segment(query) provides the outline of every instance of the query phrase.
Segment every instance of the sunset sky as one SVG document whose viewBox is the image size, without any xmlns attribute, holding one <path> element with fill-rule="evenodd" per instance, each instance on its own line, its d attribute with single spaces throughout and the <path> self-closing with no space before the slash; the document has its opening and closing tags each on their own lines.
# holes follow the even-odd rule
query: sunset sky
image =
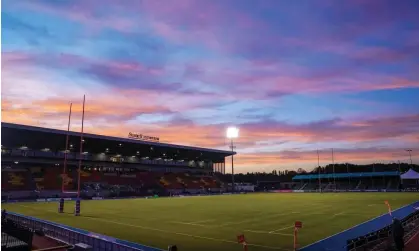
<svg viewBox="0 0 419 251">
<path fill-rule="evenodd" d="M 277 0 L 140 0 L 126 1 L 104 0 L 2 0 L 1 85 L 2 121 L 62 129 L 66 129 L 69 103 L 74 102 L 73 130 L 80 131 L 82 97 L 86 93 L 86 132 L 125 137 L 131 131 L 159 137 L 163 142 L 226 149 L 225 129 L 232 124 L 240 128 L 240 137 L 237 141 L 237 172 L 264 171 L 304 168 L 310 170 L 317 165 L 316 149 L 320 150 L 320 164 L 331 163 L 331 149 L 334 148 L 336 162 L 368 163 L 373 162 L 410 161 L 406 148 L 412 149 L 413 163 L 419 162 L 419 1 L 351 0 L 299 1 Z"/>
</svg>

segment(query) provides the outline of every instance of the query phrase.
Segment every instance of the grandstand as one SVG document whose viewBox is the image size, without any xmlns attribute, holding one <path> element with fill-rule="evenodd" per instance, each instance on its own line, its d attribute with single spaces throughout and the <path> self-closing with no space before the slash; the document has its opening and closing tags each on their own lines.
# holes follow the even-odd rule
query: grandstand
<svg viewBox="0 0 419 251">
<path fill-rule="evenodd" d="M 307 190 L 305 191 L 317 190 L 326 191 L 332 191 L 336 190 L 345 191 L 376 191 L 380 190 L 397 191 L 400 187 L 400 173 L 397 171 L 389 171 L 385 172 L 368 172 L 346 173 L 324 174 L 307 174 L 297 175 L 291 179 L 299 184 L 298 190 Z"/>
<path fill-rule="evenodd" d="M 79 153 L 80 133 L 22 125 L 6 123 L 2 123 L 2 197 L 17 199 L 27 198 L 62 197 L 74 196 L 76 193 L 65 193 L 65 191 L 78 191 L 78 165 L 80 158 L 82 162 L 80 175 L 81 191 L 81 196 L 86 198 L 97 197 L 135 196 L 156 194 L 163 195 L 191 193 L 192 194 L 220 192 L 224 189 L 222 184 L 214 174 L 219 173 L 225 173 L 225 157 L 235 154 L 230 151 L 226 151 L 169 144 L 157 142 L 135 140 L 130 138 L 120 138 L 89 134 L 83 134 L 83 154 Z M 63 170 L 65 151 L 65 145 L 67 134 L 69 135 L 69 149 L 67 153 L 66 171 Z"/>
</svg>

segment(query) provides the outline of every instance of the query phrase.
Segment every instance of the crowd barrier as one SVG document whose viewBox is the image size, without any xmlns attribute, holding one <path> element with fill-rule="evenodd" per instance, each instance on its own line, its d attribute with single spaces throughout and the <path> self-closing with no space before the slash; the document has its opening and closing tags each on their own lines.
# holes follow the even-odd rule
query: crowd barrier
<svg viewBox="0 0 419 251">
<path fill-rule="evenodd" d="M 41 231 L 46 235 L 62 241 L 68 244 L 73 245 L 80 243 L 83 243 L 91 246 L 93 251 L 164 251 L 161 249 L 155 248 L 107 236 L 72 227 L 35 218 L 15 213 L 9 212 L 8 211 L 7 218 L 21 225 L 31 229 Z"/>
<path fill-rule="evenodd" d="M 314 243 L 300 249 L 300 251 L 317 251 L 321 250 L 336 251 L 346 251 L 347 245 L 347 241 L 362 236 L 364 236 L 370 233 L 375 232 L 388 226 L 392 223 L 392 218 L 389 214 L 385 214 L 368 221 L 349 229 Z M 400 219 L 402 219 L 408 216 L 418 210 L 419 206 L 419 201 L 416 202 L 398 209 L 392 212 L 393 217 Z"/>
</svg>

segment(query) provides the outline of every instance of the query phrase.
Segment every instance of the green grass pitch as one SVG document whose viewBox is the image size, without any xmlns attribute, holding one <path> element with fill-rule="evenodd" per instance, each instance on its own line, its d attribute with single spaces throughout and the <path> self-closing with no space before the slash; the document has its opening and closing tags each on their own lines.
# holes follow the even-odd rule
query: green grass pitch
<svg viewBox="0 0 419 251">
<path fill-rule="evenodd" d="M 295 194 L 270 194 L 254 194 L 171 198 L 105 200 L 99 201 L 81 201 L 81 216 L 77 217 L 72 215 L 74 203 L 66 201 L 65 214 L 57 214 L 58 202 L 34 203 L 2 204 L 2 208 L 15 212 L 127 240 L 164 249 L 170 244 L 176 244 L 181 251 L 226 251 L 243 250 L 237 242 L 236 236 L 242 233 L 246 236 L 250 251 L 279 250 L 291 250 L 293 241 L 293 225 L 296 220 L 303 221 L 303 228 L 299 233 L 300 246 L 304 246 L 349 228 L 387 212 L 384 200 L 388 200 L 394 209 L 411 203 L 419 199 L 419 195 L 415 193 L 355 193 Z"/>
</svg>

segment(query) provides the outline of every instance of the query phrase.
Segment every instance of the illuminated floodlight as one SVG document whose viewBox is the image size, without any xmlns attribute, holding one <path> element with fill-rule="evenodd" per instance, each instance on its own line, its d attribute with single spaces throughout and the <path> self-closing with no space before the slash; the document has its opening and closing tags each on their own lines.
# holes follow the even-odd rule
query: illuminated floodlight
<svg viewBox="0 0 419 251">
<path fill-rule="evenodd" d="M 227 138 L 231 139 L 236 138 L 237 138 L 239 133 L 239 129 L 236 127 L 229 127 L 227 130 L 226 134 Z"/>
</svg>

